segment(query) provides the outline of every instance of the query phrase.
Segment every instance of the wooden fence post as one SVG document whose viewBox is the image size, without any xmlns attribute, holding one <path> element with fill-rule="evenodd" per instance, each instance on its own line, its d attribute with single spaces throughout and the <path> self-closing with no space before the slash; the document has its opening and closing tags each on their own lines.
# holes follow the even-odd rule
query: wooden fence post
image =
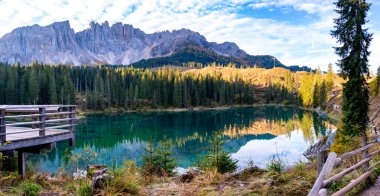
<svg viewBox="0 0 380 196">
<path fill-rule="evenodd" d="M 42 137 L 40 136 L 45 136 L 46 134 L 46 129 L 45 131 L 46 126 L 45 123 L 46 117 L 45 112 L 46 114 L 45 107 L 40 107 L 39 110 L 39 115 L 40 113 L 39 119 L 40 123 L 39 124 L 39 136 Z"/>
<path fill-rule="evenodd" d="M 318 176 L 321 173 L 323 166 L 327 158 L 327 152 L 326 150 L 322 150 L 318 152 L 317 155 L 317 166 Z"/>
<path fill-rule="evenodd" d="M 70 118 L 69 122 L 70 126 L 69 128 L 70 132 L 75 132 L 75 124 L 76 110 L 75 106 L 70 106 L 68 109 L 70 113 L 69 114 L 69 118 Z M 74 146 L 75 144 L 75 136 L 69 140 L 69 144 L 70 146 Z"/>
<path fill-rule="evenodd" d="M 0 143 L 5 143 L 6 141 L 6 124 L 5 120 L 6 122 L 5 115 L 5 109 L 0 109 L 0 135 L 1 133 L 0 139 Z"/>
<path fill-rule="evenodd" d="M 26 176 L 26 153 L 22 151 L 18 151 L 18 172 L 20 176 L 21 174 L 24 179 Z"/>
<path fill-rule="evenodd" d="M 332 152 L 328 155 L 328 157 L 325 163 L 321 172 L 318 176 L 317 179 L 314 184 L 308 195 L 309 196 L 318 196 L 319 194 L 320 189 L 322 188 L 323 182 L 326 176 L 330 175 L 331 172 L 336 162 L 336 157 L 337 157 L 336 153 Z"/>
</svg>

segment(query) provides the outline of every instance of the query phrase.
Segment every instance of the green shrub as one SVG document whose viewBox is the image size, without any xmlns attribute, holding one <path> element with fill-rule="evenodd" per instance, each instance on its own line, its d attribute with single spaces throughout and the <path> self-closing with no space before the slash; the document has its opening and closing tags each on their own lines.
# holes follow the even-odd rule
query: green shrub
<svg viewBox="0 0 380 196">
<path fill-rule="evenodd" d="M 91 196 L 92 194 L 92 189 L 91 185 L 90 185 L 86 183 L 82 185 L 78 188 L 78 195 L 81 196 Z"/>
<path fill-rule="evenodd" d="M 154 145 L 152 141 L 151 141 L 149 145 L 145 150 L 147 154 L 143 156 L 142 161 L 143 159 L 142 173 L 145 175 L 171 176 L 174 175 L 174 168 L 178 166 L 177 165 L 176 159 L 172 157 L 173 152 L 169 142 L 168 141 L 162 142 L 157 146 Z"/>
<path fill-rule="evenodd" d="M 277 159 L 273 158 L 267 165 L 267 167 L 266 165 L 268 171 L 274 173 L 278 173 L 278 174 L 282 173 L 285 169 L 285 165 L 284 161 L 279 158 Z"/>
<path fill-rule="evenodd" d="M 24 194 L 28 196 L 37 196 L 40 192 L 42 190 L 42 186 L 34 182 L 30 181 L 25 181 L 20 184 L 20 187 Z"/>
<path fill-rule="evenodd" d="M 306 174 L 307 168 L 307 164 L 304 162 L 301 161 L 297 162 L 294 166 L 295 173 L 298 175 L 303 176 Z"/>
<path fill-rule="evenodd" d="M 214 135 L 209 143 L 211 143 L 211 147 L 208 153 L 197 160 L 196 165 L 202 169 L 202 170 L 213 169 L 211 168 L 216 168 L 218 172 L 223 173 L 232 172 L 236 170 L 237 168 L 237 160 L 232 159 L 230 155 L 226 152 L 223 150 L 222 146 L 224 142 L 220 133 L 218 133 Z"/>
<path fill-rule="evenodd" d="M 66 187 L 66 190 L 71 193 L 74 193 L 76 191 L 76 187 L 72 184 L 68 184 Z"/>
<path fill-rule="evenodd" d="M 104 190 L 109 194 L 112 195 L 122 194 L 126 193 L 128 194 L 137 195 L 140 189 L 140 180 L 139 182 L 140 177 L 138 173 L 138 169 L 135 162 L 131 161 L 125 161 L 124 165 L 123 167 L 118 169 L 114 168 L 111 173 L 114 177 L 114 179 L 110 180 L 107 184 Z"/>
</svg>

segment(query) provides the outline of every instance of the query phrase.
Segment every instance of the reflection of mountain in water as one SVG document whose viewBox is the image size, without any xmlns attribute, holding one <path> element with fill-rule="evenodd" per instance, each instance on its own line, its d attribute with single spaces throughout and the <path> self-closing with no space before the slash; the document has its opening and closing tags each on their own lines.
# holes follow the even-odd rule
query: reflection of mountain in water
<svg viewBox="0 0 380 196">
<path fill-rule="evenodd" d="M 326 128 L 326 122 L 321 119 L 315 114 L 290 107 L 252 107 L 250 108 L 240 108 L 224 110 L 213 110 L 189 112 L 172 113 L 168 112 L 156 113 L 131 113 L 120 115 L 95 115 L 89 116 L 79 122 L 77 129 L 76 136 L 77 144 L 74 150 L 79 152 L 87 145 L 95 149 L 99 155 L 98 162 L 108 162 L 115 159 L 121 162 L 126 159 L 133 159 L 139 161 L 140 157 L 144 152 L 144 148 L 151 139 L 156 142 L 164 140 L 169 140 L 174 146 L 175 154 L 181 165 L 186 166 L 191 165 L 199 154 L 205 153 L 208 147 L 207 142 L 214 133 L 220 131 L 224 134 L 226 140 L 225 149 L 229 152 L 236 152 L 250 141 L 259 140 L 271 140 L 280 135 L 285 135 L 291 138 L 291 132 L 295 130 L 302 130 L 304 140 L 312 144 L 319 135 L 324 135 Z M 57 149 L 48 154 L 46 160 L 40 161 L 42 165 L 47 161 L 52 165 L 57 165 L 61 160 L 67 147 L 67 144 L 59 144 Z M 270 148 L 273 148 L 272 143 Z"/>
</svg>

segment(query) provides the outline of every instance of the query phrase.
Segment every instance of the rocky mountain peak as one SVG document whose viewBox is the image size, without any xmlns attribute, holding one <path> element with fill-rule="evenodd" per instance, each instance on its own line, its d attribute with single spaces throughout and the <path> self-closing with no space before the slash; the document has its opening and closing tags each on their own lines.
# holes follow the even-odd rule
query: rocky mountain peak
<svg viewBox="0 0 380 196">
<path fill-rule="evenodd" d="M 72 64 L 76 65 L 87 64 L 121 64 L 128 65 L 144 59 L 160 57 L 167 57 L 174 54 L 177 49 L 189 46 L 196 46 L 192 49 L 199 49 L 205 51 L 212 56 L 219 55 L 234 59 L 239 58 L 246 59 L 250 57 L 234 43 L 230 42 L 225 42 L 221 44 L 213 42 L 208 42 L 204 36 L 198 33 L 185 28 L 171 31 L 165 31 L 148 34 L 131 25 L 118 22 L 111 25 L 106 21 L 100 24 L 96 22 L 91 22 L 88 28 L 78 32 L 74 32 L 70 25 L 70 21 L 63 21 L 61 22 L 56 22 L 46 26 L 35 25 L 18 28 L 0 38 L 0 61 L 7 62 L 11 64 L 18 62 L 22 64 L 29 64 L 35 61 L 52 64 Z M 238 62 L 247 62 L 243 60 Z"/>
</svg>

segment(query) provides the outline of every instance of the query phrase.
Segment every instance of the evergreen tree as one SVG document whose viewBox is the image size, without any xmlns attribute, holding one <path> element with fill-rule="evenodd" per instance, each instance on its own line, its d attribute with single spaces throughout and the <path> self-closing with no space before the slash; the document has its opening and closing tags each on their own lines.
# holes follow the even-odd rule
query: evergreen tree
<svg viewBox="0 0 380 196">
<path fill-rule="evenodd" d="M 320 103 L 319 101 L 320 91 L 319 87 L 318 82 L 315 82 L 313 90 L 313 106 L 314 108 L 318 107 Z"/>
<path fill-rule="evenodd" d="M 331 33 L 337 39 L 341 46 L 335 48 L 337 54 L 340 56 L 339 65 L 341 69 L 340 73 L 347 81 L 343 86 L 343 100 L 342 104 L 343 120 L 342 118 L 343 124 L 342 130 L 345 135 L 352 136 L 362 135 L 363 141 L 363 145 L 367 144 L 366 131 L 369 119 L 368 116 L 368 102 L 369 98 L 367 85 L 366 82 L 366 77 L 369 73 L 368 65 L 369 47 L 372 38 L 372 34 L 368 33 L 368 29 L 365 28 L 367 13 L 370 6 L 365 0 L 340 0 L 335 4 L 337 7 L 336 11 L 340 17 L 334 20 L 335 28 Z"/>
<path fill-rule="evenodd" d="M 334 81 L 333 80 L 333 75 L 332 64 L 330 63 L 329 62 L 328 69 L 326 77 L 326 83 L 327 91 L 330 92 L 333 90 Z"/>
<path fill-rule="evenodd" d="M 55 104 L 57 103 L 57 99 L 56 84 L 54 75 L 52 69 L 49 69 L 48 71 L 47 78 L 49 87 L 48 90 L 48 95 L 49 99 L 48 104 Z"/>
<path fill-rule="evenodd" d="M 28 81 L 28 91 L 29 103 L 33 104 L 37 104 L 39 92 L 39 85 L 37 79 L 37 75 L 35 69 L 31 68 L 29 72 Z"/>
<path fill-rule="evenodd" d="M 327 86 L 325 81 L 323 81 L 320 88 L 319 95 L 319 107 L 323 110 L 327 109 L 326 108 L 327 96 Z"/>
<path fill-rule="evenodd" d="M 314 81 L 312 73 L 308 73 L 310 74 L 304 74 L 302 77 L 300 89 L 300 95 L 302 100 L 302 104 L 304 107 L 308 107 L 312 106 L 313 100 L 313 83 Z"/>
</svg>

